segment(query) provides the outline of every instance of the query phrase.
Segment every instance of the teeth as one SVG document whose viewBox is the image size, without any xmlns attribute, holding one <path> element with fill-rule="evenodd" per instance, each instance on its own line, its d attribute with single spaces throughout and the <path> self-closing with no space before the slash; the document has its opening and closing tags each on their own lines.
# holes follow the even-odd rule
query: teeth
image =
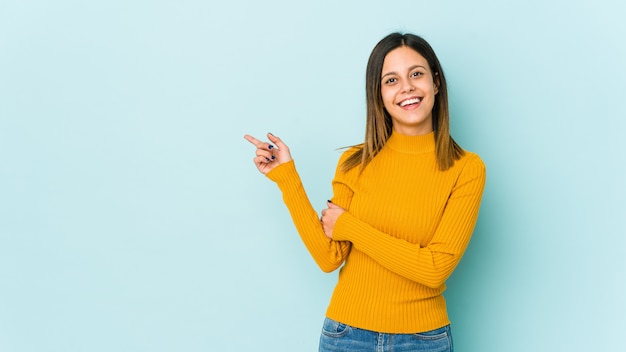
<svg viewBox="0 0 626 352">
<path fill-rule="evenodd" d="M 420 102 L 422 100 L 419 98 L 412 98 L 414 99 L 409 99 L 404 101 L 400 103 L 400 106 L 404 106 L 412 104 L 416 104 Z"/>
</svg>

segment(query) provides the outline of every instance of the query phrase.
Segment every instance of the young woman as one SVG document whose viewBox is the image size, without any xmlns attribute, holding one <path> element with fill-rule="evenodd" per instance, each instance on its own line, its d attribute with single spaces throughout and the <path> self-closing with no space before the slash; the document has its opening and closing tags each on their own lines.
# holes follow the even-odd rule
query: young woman
<svg viewBox="0 0 626 352">
<path fill-rule="evenodd" d="M 246 134 L 246 139 L 256 146 L 255 164 L 259 170 L 278 185 L 298 231 L 308 250 L 323 271 L 330 272 L 340 267 L 339 278 L 327 311 L 320 340 L 319 351 L 453 351 L 453 346 L 445 300 L 442 294 L 446 287 L 445 282 L 460 260 L 468 244 L 476 222 L 486 177 L 484 164 L 476 154 L 464 150 L 450 137 L 447 88 L 443 70 L 433 50 L 425 40 L 412 34 L 392 33 L 379 42 L 370 55 L 366 73 L 367 123 L 364 143 L 349 149 L 341 155 L 333 182 L 333 196 L 319 218 L 308 199 L 286 144 L 278 137 L 268 134 L 269 144 Z"/>
</svg>

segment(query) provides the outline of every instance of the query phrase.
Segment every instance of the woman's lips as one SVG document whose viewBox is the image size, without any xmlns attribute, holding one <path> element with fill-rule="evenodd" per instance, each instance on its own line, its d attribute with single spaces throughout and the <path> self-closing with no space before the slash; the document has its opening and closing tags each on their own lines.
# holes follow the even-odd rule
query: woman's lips
<svg viewBox="0 0 626 352">
<path fill-rule="evenodd" d="M 403 100 L 397 105 L 406 110 L 408 110 L 418 107 L 422 100 L 422 98 L 418 97 L 414 97 Z"/>
</svg>

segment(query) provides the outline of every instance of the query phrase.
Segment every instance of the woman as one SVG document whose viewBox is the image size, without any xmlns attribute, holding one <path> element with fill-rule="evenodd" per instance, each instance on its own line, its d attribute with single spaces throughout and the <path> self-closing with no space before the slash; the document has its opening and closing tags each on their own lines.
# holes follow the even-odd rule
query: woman
<svg viewBox="0 0 626 352">
<path fill-rule="evenodd" d="M 320 219 L 308 200 L 288 148 L 278 137 L 268 134 L 271 144 L 246 135 L 246 139 L 257 147 L 254 162 L 259 170 L 278 185 L 298 231 L 308 250 L 323 271 L 330 272 L 343 265 L 327 311 L 320 340 L 320 351 L 453 351 L 453 346 L 445 300 L 442 294 L 445 289 L 445 282 L 455 268 L 468 244 L 476 222 L 485 181 L 485 166 L 477 155 L 463 150 L 450 136 L 446 80 L 438 59 L 430 46 L 423 38 L 410 34 L 392 33 L 379 42 L 370 54 L 366 74 L 367 119 L 365 143 L 348 149 L 340 158 L 333 183 L 333 195 Z"/>
</svg>

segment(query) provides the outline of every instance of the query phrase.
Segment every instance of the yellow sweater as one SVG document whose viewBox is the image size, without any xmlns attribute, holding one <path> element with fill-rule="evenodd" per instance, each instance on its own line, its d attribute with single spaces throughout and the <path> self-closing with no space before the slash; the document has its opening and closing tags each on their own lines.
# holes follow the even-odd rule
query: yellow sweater
<svg viewBox="0 0 626 352">
<path fill-rule="evenodd" d="M 444 296 L 445 282 L 458 263 L 468 244 L 476 222 L 486 177 L 484 164 L 476 154 L 468 152 L 447 171 L 440 171 L 436 164 L 434 132 L 421 136 L 406 136 L 394 132 L 384 147 L 360 175 L 358 166 L 347 172 L 340 171 L 340 164 L 357 149 L 348 150 L 341 156 L 334 180 L 332 202 L 348 210 L 338 218 L 333 231 L 333 241 L 326 237 L 321 226 L 318 214 L 309 201 L 293 162 L 281 164 L 266 175 L 278 185 L 302 240 L 321 269 L 326 272 L 334 271 L 344 263 L 326 314 L 330 318 L 358 328 L 387 333 L 413 333 L 431 330 L 449 324 Z"/>
</svg>

